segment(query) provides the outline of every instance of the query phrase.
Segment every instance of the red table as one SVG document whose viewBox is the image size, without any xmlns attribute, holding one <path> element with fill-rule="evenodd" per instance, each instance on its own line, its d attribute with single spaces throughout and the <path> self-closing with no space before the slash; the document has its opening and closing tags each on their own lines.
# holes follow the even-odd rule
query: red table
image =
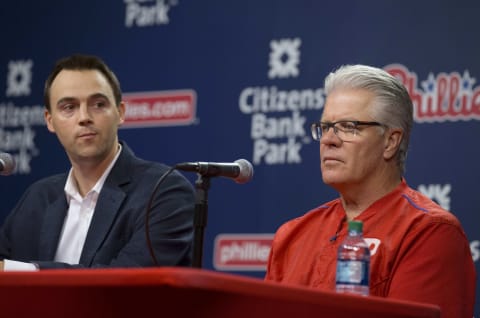
<svg viewBox="0 0 480 318">
<path fill-rule="evenodd" d="M 305 288 L 288 286 L 264 282 L 260 279 L 199 269 L 166 267 L 150 269 L 56 270 L 46 270 L 38 272 L 10 272 L 0 273 L 0 312 L 3 317 L 129 317 L 229 317 L 265 318 L 270 317 L 353 317 L 398 318 L 402 317 L 421 318 L 440 317 L 440 310 L 437 306 L 373 297 L 365 297 L 337 294 L 333 292 L 323 292 Z"/>
</svg>

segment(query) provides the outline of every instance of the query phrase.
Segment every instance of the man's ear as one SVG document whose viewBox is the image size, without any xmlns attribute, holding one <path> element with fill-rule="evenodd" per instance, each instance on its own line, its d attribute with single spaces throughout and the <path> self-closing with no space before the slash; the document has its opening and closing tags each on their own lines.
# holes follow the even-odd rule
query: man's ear
<svg viewBox="0 0 480 318">
<path fill-rule="evenodd" d="M 388 129 L 385 141 L 384 158 L 386 159 L 390 159 L 395 156 L 397 152 L 401 142 L 403 138 L 403 130 L 398 128 L 394 128 L 396 129 Z"/>
<path fill-rule="evenodd" d="M 55 131 L 54 127 L 52 123 L 52 117 L 49 111 L 45 107 L 44 113 L 44 117 L 47 127 L 50 132 L 55 133 Z"/>
<path fill-rule="evenodd" d="M 125 120 L 125 116 L 126 108 L 125 102 L 122 101 L 118 106 L 119 118 L 119 125 L 123 124 Z"/>
</svg>

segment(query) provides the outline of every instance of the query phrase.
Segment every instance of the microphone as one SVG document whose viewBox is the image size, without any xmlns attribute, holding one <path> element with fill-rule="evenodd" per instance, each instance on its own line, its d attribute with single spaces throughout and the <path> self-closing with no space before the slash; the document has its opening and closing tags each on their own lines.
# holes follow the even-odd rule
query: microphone
<svg viewBox="0 0 480 318">
<path fill-rule="evenodd" d="M 6 153 L 0 153 L 0 175 L 2 175 L 6 176 L 11 174 L 15 169 L 15 162 L 13 158 L 10 154 Z"/>
<path fill-rule="evenodd" d="M 244 159 L 239 159 L 232 163 L 225 163 L 203 162 L 191 162 L 179 163 L 174 167 L 179 170 L 196 172 L 203 176 L 207 176 L 211 177 L 220 176 L 231 178 L 238 183 L 245 183 L 251 180 L 253 176 L 253 168 L 252 164 L 248 161 Z"/>
</svg>

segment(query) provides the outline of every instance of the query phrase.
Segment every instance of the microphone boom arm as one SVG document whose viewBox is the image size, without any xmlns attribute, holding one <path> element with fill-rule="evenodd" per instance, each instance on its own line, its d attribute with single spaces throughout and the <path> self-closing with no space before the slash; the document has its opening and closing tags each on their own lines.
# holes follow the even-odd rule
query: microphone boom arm
<svg viewBox="0 0 480 318">
<path fill-rule="evenodd" d="M 208 206 L 208 190 L 210 186 L 210 177 L 198 174 L 198 178 L 195 183 L 196 193 L 195 213 L 194 218 L 194 232 L 193 253 L 193 257 L 192 266 L 198 268 L 202 267 L 203 252 L 204 236 L 204 231 L 207 224 Z"/>
</svg>

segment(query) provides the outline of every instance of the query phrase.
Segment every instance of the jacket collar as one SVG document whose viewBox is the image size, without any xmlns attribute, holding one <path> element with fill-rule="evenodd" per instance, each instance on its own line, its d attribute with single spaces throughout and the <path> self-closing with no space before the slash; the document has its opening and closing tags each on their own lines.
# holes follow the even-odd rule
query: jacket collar
<svg viewBox="0 0 480 318">
<path fill-rule="evenodd" d="M 122 150 L 118 159 L 107 178 L 101 191 L 96 205 L 95 210 L 87 235 L 80 259 L 80 263 L 86 266 L 90 266 L 94 258 L 95 254 L 100 247 L 106 236 L 110 227 L 119 211 L 120 207 L 126 196 L 123 187 L 129 183 L 131 179 L 131 166 L 136 159 L 131 149 L 122 141 Z M 39 244 L 40 252 L 40 260 L 53 260 L 54 258 L 68 208 L 68 204 L 63 191 L 64 186 L 67 178 L 66 172 L 62 177 L 57 180 L 54 186 L 61 195 L 46 208 L 46 214 L 44 222 L 42 226 L 42 232 Z"/>
</svg>

